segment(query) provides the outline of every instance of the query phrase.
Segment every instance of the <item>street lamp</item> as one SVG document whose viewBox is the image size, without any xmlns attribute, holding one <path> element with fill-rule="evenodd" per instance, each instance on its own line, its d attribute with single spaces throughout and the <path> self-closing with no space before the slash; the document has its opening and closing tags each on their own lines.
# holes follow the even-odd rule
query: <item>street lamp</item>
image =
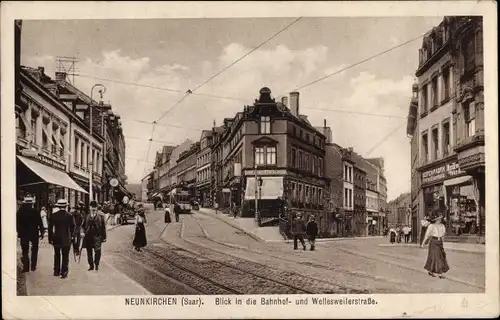
<svg viewBox="0 0 500 320">
<path fill-rule="evenodd" d="M 89 116 L 89 130 L 90 134 L 89 138 L 90 144 L 90 152 L 92 153 L 92 134 L 93 114 L 92 115 L 93 108 L 93 93 L 95 88 L 100 87 L 99 92 L 101 100 L 103 98 L 102 97 L 106 90 L 105 86 L 101 84 L 95 84 L 91 89 L 90 103 L 89 107 L 90 111 Z M 93 171 L 92 166 L 92 162 L 89 162 L 89 198 L 91 202 L 93 199 L 92 187 L 93 181 L 92 175 Z"/>
<path fill-rule="evenodd" d="M 257 221 L 259 228 L 261 225 L 261 221 L 260 206 L 261 196 L 261 192 L 263 181 L 262 177 L 259 177 L 258 180 L 258 190 L 259 202 L 257 206 Z"/>
</svg>

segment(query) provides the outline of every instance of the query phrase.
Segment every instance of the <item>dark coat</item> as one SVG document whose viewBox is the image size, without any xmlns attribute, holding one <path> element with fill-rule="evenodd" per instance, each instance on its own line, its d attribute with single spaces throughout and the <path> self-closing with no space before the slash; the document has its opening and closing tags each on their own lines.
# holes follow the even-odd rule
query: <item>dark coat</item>
<svg viewBox="0 0 500 320">
<path fill-rule="evenodd" d="M 292 234 L 295 235 L 301 235 L 305 234 L 306 228 L 304 220 L 301 218 L 297 218 L 293 220 L 292 225 Z"/>
<path fill-rule="evenodd" d="M 84 213 L 80 211 L 76 210 L 77 211 L 72 212 L 73 218 L 74 216 L 75 226 L 75 233 L 81 233 L 84 220 Z"/>
<path fill-rule="evenodd" d="M 306 226 L 306 232 L 308 236 L 316 237 L 318 233 L 318 226 L 316 222 L 314 221 L 309 221 Z"/>
<path fill-rule="evenodd" d="M 94 218 L 90 214 L 84 219 L 83 228 L 85 236 L 84 241 L 84 246 L 87 248 L 91 247 L 97 250 L 100 250 L 102 242 L 106 241 L 106 236 L 107 236 L 106 232 L 105 217 L 101 214 L 97 213 Z M 96 233 L 93 235 L 90 234 L 90 230 L 92 226 L 96 226 Z"/>
<path fill-rule="evenodd" d="M 41 216 L 36 209 L 32 208 L 32 204 L 22 204 L 20 208 L 17 213 L 17 219 L 16 223 L 17 233 L 18 237 L 24 239 L 33 240 L 44 234 L 44 229 Z"/>
<path fill-rule="evenodd" d="M 73 216 L 65 210 L 63 209 L 56 212 L 52 213 L 49 219 L 48 228 L 48 232 L 49 242 L 55 247 L 68 247 L 71 245 L 75 227 L 75 222 Z"/>
<path fill-rule="evenodd" d="M 181 210 L 181 209 L 180 205 L 176 203 L 174 206 L 174 214 L 176 214 L 176 215 L 180 214 Z"/>
</svg>

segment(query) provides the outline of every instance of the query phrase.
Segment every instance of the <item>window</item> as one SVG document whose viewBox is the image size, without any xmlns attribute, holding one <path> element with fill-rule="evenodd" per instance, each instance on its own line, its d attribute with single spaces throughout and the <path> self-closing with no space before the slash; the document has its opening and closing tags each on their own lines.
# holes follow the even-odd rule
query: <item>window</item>
<svg viewBox="0 0 500 320">
<path fill-rule="evenodd" d="M 320 178 L 323 174 L 323 160 L 322 158 L 318 158 L 318 176 L 320 176 Z"/>
<path fill-rule="evenodd" d="M 298 161 L 298 168 L 301 169 L 303 168 L 303 155 L 302 151 L 299 150 Z"/>
<path fill-rule="evenodd" d="M 81 142 L 80 145 L 80 151 L 79 149 L 80 157 L 80 165 L 83 167 L 85 167 L 84 158 L 84 148 L 85 146 L 83 142 Z"/>
<path fill-rule="evenodd" d="M 312 156 L 312 173 L 315 174 L 317 173 L 317 158 L 316 156 Z"/>
<path fill-rule="evenodd" d="M 291 155 L 291 166 L 294 168 L 296 168 L 297 161 L 296 160 L 296 149 L 294 148 L 292 148 Z"/>
<path fill-rule="evenodd" d="M 322 194 L 322 190 L 320 187 L 318 190 L 318 202 L 321 206 L 323 203 Z"/>
<path fill-rule="evenodd" d="M 351 208 L 352 208 L 352 190 L 350 189 L 348 189 L 348 195 L 349 193 L 348 202 L 348 207 Z"/>
<path fill-rule="evenodd" d="M 306 203 L 310 203 L 310 188 L 309 186 L 305 186 L 305 201 Z"/>
<path fill-rule="evenodd" d="M 316 188 L 312 187 L 312 202 L 313 204 L 317 204 L 316 193 Z"/>
<path fill-rule="evenodd" d="M 48 142 L 48 138 L 46 134 L 44 133 L 46 132 L 42 132 L 42 148 L 46 150 L 48 150 L 49 143 Z"/>
<path fill-rule="evenodd" d="M 255 150 L 255 164 L 258 165 L 262 165 L 265 163 L 264 152 L 264 148 L 262 147 L 256 147 Z"/>
<path fill-rule="evenodd" d="M 306 153 L 305 155 L 304 168 L 307 171 L 311 170 L 310 169 L 309 156 L 310 155 Z"/>
<path fill-rule="evenodd" d="M 306 142 L 310 143 L 309 142 L 310 136 L 308 136 L 310 135 L 306 133 Z"/>
<path fill-rule="evenodd" d="M 304 138 L 303 137 L 303 132 L 304 131 L 300 130 L 300 139 Z"/>
<path fill-rule="evenodd" d="M 446 100 L 450 98 L 451 86 L 450 71 L 450 67 L 448 67 L 443 70 L 443 100 Z"/>
<path fill-rule="evenodd" d="M 266 165 L 275 165 L 276 163 L 276 147 L 266 147 L 267 161 Z"/>
<path fill-rule="evenodd" d="M 53 136 L 52 138 L 51 153 L 53 154 L 57 154 L 57 147 L 58 147 L 56 139 Z"/>
<path fill-rule="evenodd" d="M 347 207 L 348 207 L 348 197 L 349 195 L 348 188 L 344 188 L 344 206 Z"/>
<path fill-rule="evenodd" d="M 435 160 L 439 157 L 439 146 L 438 129 L 436 128 L 432 130 L 432 136 L 433 150 L 432 159 Z"/>
<path fill-rule="evenodd" d="M 64 139 L 61 139 L 60 144 L 61 148 L 60 146 L 60 157 L 63 158 L 65 157 L 65 150 Z"/>
<path fill-rule="evenodd" d="M 303 195 L 302 190 L 303 192 L 303 188 L 302 184 L 298 184 L 298 200 L 299 202 L 303 202 Z"/>
<path fill-rule="evenodd" d="M 438 105 L 438 78 L 436 77 L 435 76 L 432 80 L 431 84 L 432 88 L 432 106 L 430 107 L 437 107 Z"/>
<path fill-rule="evenodd" d="M 451 123 L 447 122 L 443 124 L 443 155 L 444 157 L 448 156 L 451 152 L 450 139 L 450 124 Z"/>
<path fill-rule="evenodd" d="M 31 142 L 34 144 L 36 144 L 36 137 L 37 139 L 36 132 L 37 132 L 36 119 L 32 119 L 31 122 Z M 24 124 L 21 126 L 24 127 Z"/>
<path fill-rule="evenodd" d="M 423 114 L 427 112 L 428 110 L 428 94 L 427 89 L 428 85 L 424 85 L 422 88 L 422 99 L 421 103 L 422 105 L 421 114 Z"/>
<path fill-rule="evenodd" d="M 427 163 L 428 157 L 428 136 L 426 133 L 422 135 L 422 164 L 423 164 Z"/>
<path fill-rule="evenodd" d="M 298 129 L 294 126 L 292 127 L 293 129 L 292 128 L 293 132 L 293 136 L 297 136 L 297 130 L 295 129 Z"/>
<path fill-rule="evenodd" d="M 466 127 L 466 137 L 470 137 L 475 135 L 476 128 L 475 127 L 475 104 L 473 103 L 468 103 L 464 105 L 464 115 Z"/>
<path fill-rule="evenodd" d="M 260 133 L 263 134 L 270 134 L 271 132 L 271 128 L 270 117 L 268 116 L 261 116 L 260 121 Z"/>
</svg>

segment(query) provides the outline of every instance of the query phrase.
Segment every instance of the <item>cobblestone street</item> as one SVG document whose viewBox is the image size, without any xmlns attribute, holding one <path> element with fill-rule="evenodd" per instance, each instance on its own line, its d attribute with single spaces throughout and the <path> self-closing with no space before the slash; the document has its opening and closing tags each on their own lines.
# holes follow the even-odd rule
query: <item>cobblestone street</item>
<svg viewBox="0 0 500 320">
<path fill-rule="evenodd" d="M 220 220 L 202 209 L 203 213 L 196 212 L 190 215 L 182 215 L 179 223 L 164 224 L 162 211 L 149 211 L 147 228 L 148 246 L 141 252 L 134 252 L 131 244 L 134 229 L 132 225 L 121 226 L 108 231 L 109 235 L 103 250 L 102 266 L 99 271 L 87 271 L 85 252 L 79 264 L 70 259 L 70 276 L 65 281 L 52 276 L 52 248 L 47 244 L 41 245 L 38 271 L 27 273 L 27 295 L 38 295 L 154 294 L 261 294 L 284 293 L 393 293 L 484 292 L 484 253 L 448 251 L 451 268 L 447 279 L 430 278 L 423 269 L 427 251 L 418 247 L 404 246 L 384 246 L 388 239 L 374 238 L 318 242 L 316 251 L 293 250 L 292 243 L 278 242 L 265 243 Z"/>
</svg>

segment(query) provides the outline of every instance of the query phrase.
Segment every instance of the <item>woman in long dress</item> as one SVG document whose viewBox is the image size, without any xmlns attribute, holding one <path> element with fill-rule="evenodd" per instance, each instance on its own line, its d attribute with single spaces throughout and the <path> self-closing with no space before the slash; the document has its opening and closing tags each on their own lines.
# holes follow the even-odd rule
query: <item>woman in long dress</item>
<svg viewBox="0 0 500 320">
<path fill-rule="evenodd" d="M 434 216 L 431 220 L 431 224 L 427 228 L 422 247 L 429 241 L 428 255 L 426 263 L 424 267 L 428 272 L 429 276 L 435 277 L 436 273 L 442 280 L 444 278 L 444 274 L 450 269 L 446 258 L 446 254 L 444 250 L 443 242 L 445 234 L 445 226 L 442 222 L 442 215 L 440 214 Z"/>
<path fill-rule="evenodd" d="M 394 243 L 396 239 L 396 229 L 393 229 L 395 228 L 391 226 L 389 230 L 389 235 L 390 243 Z"/>
<path fill-rule="evenodd" d="M 133 245 L 136 251 L 141 251 L 141 248 L 146 246 L 147 244 L 145 225 L 147 222 L 144 211 L 143 207 L 139 207 L 139 209 L 136 214 L 135 218 L 135 226 L 136 226 L 134 239 L 133 241 Z"/>
</svg>

